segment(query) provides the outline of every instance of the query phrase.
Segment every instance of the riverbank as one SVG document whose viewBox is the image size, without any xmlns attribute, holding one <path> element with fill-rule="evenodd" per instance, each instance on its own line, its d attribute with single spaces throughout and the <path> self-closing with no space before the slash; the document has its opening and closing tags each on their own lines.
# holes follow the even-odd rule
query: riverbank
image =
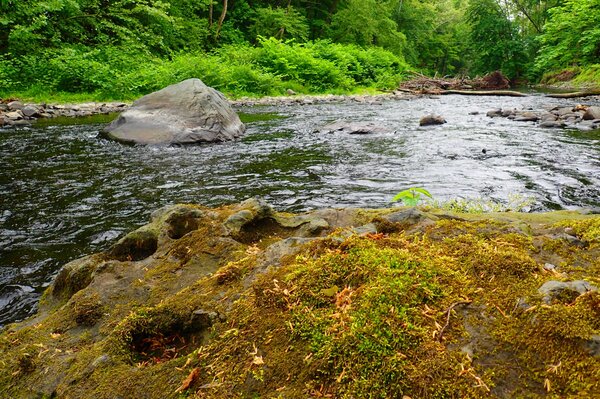
<svg viewBox="0 0 600 399">
<path fill-rule="evenodd" d="M 84 117 L 107 114 L 124 111 L 129 105 L 123 102 L 84 102 L 76 104 L 61 104 L 29 103 L 18 100 L 2 101 L 0 98 L 0 127 L 5 126 L 26 126 L 31 124 L 40 119 L 49 119 L 61 117 Z"/>
<path fill-rule="evenodd" d="M 121 102 L 87 102 L 67 104 L 53 104 L 24 102 L 19 100 L 4 101 L 0 100 L 0 126 L 27 126 L 41 119 L 51 119 L 61 117 L 86 117 L 96 115 L 103 115 L 125 111 L 131 103 Z M 305 95 L 289 94 L 285 96 L 267 96 L 256 98 L 246 97 L 228 100 L 235 107 L 258 106 L 287 106 L 321 104 L 352 102 L 370 104 L 376 104 L 382 101 L 396 99 L 409 99 L 415 96 L 400 92 L 371 92 L 367 94 L 358 94 L 336 95 L 331 94 Z"/>
<path fill-rule="evenodd" d="M 279 213 L 260 200 L 216 208 L 188 205 L 168 206 L 153 213 L 151 223 L 123 237 L 106 251 L 79 259 L 63 267 L 43 298 L 38 315 L 24 322 L 7 326 L 0 336 L 0 390 L 12 398 L 47 397 L 95 398 L 132 397 L 161 398 L 194 397 L 437 397 L 444 396 L 472 398 L 553 395 L 563 397 L 593 396 L 600 391 L 600 315 L 598 311 L 600 278 L 600 217 L 573 212 L 534 214 L 507 213 L 475 215 L 409 208 L 373 209 L 324 209 L 302 214 Z"/>
</svg>

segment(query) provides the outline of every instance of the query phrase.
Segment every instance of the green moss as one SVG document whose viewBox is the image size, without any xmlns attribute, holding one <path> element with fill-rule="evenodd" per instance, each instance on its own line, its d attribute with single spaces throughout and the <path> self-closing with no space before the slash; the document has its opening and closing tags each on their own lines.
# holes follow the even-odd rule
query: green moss
<svg viewBox="0 0 600 399">
<path fill-rule="evenodd" d="M 571 220 L 562 221 L 556 224 L 556 226 L 568 228 L 572 229 L 573 233 L 579 238 L 596 246 L 600 245 L 600 217 L 590 218 L 592 219 L 581 220 L 577 221 Z"/>
<path fill-rule="evenodd" d="M 339 232 L 306 245 L 298 256 L 288 256 L 266 269 L 265 246 L 289 232 L 263 235 L 263 242 L 241 245 L 202 226 L 159 249 L 150 262 L 116 262 L 113 269 L 103 269 L 92 284 L 75 294 L 64 307 L 0 334 L 0 386 L 11 398 L 31 398 L 30 386 L 50 397 L 54 388 L 58 397 L 136 397 L 259 398 L 290 397 L 387 398 L 407 395 L 414 398 L 549 397 L 593 397 L 600 389 L 600 359 L 590 356 L 585 344 L 590 337 L 600 333 L 600 294 L 590 293 L 549 305 L 543 304 L 537 290 L 545 281 L 558 278 L 540 267 L 548 257 L 560 258 L 561 279 L 598 279 L 600 264 L 597 246 L 577 247 L 551 236 L 570 227 L 579 238 L 595 242 L 596 219 L 573 214 L 573 220 L 556 225 L 559 218 L 571 217 L 569 213 L 533 216 L 506 213 L 499 215 L 465 215 L 464 220 L 442 218 L 402 231 L 391 229 L 389 233 L 341 238 Z M 97 284 L 118 283 L 126 270 L 131 290 L 145 290 L 144 296 L 129 298 L 94 294 Z M 385 211 L 352 212 L 355 224 L 368 223 Z M 198 377 L 181 393 L 174 393 L 195 368 Z M 207 262 L 218 271 L 208 275 L 200 264 Z M 221 221 L 236 210 L 222 209 L 217 220 Z M 48 379 L 49 374 L 58 375 L 58 386 Z"/>
</svg>

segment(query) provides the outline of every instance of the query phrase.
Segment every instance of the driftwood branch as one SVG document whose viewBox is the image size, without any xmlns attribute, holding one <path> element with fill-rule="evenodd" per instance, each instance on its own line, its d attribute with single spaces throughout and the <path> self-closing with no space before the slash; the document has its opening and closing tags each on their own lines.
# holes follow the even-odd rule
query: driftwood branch
<svg viewBox="0 0 600 399">
<path fill-rule="evenodd" d="M 473 302 L 471 301 L 462 301 L 454 303 L 446 310 L 446 318 L 447 316 L 446 324 L 440 329 L 437 339 L 440 343 L 442 340 L 443 335 L 450 322 L 450 318 L 452 310 L 457 306 L 462 305 L 469 304 Z"/>
<path fill-rule="evenodd" d="M 479 90 L 429 90 L 411 91 L 404 89 L 397 89 L 398 91 L 409 92 L 416 94 L 443 95 L 448 95 L 452 94 L 461 95 L 484 96 L 499 96 L 522 97 L 527 97 L 528 95 L 524 93 L 514 91 L 502 90 L 487 90 L 483 91 Z"/>
<path fill-rule="evenodd" d="M 555 98 L 561 98 L 566 99 L 584 97 L 596 95 L 600 95 L 600 90 L 597 90 L 593 91 L 584 91 L 580 92 L 564 93 L 559 93 L 547 94 L 546 97 Z"/>
</svg>

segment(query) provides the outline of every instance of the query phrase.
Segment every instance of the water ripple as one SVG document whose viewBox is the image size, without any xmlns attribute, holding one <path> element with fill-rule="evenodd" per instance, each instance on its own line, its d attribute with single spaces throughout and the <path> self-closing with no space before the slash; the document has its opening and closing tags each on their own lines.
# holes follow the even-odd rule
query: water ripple
<svg viewBox="0 0 600 399">
<path fill-rule="evenodd" d="M 324 207 L 351 206 L 374 207 L 386 206 L 397 191 L 415 185 L 426 187 L 438 199 L 479 197 L 504 200 L 512 193 L 535 198 L 537 210 L 600 205 L 600 133 L 541 129 L 531 124 L 485 117 L 486 111 L 493 108 L 541 108 L 545 105 L 567 104 L 565 100 L 531 97 L 521 98 L 444 96 L 438 99 L 420 99 L 409 101 L 387 101 L 380 105 L 359 103 L 245 108 L 244 112 L 280 115 L 284 118 L 264 118 L 248 124 L 247 134 L 240 141 L 188 147 L 153 147 L 127 146 L 97 138 L 100 124 L 37 127 L 0 131 L 0 324 L 25 318 L 34 311 L 36 301 L 61 266 L 71 260 L 106 248 L 121 235 L 145 223 L 151 211 L 170 203 L 200 203 L 211 207 L 236 202 L 257 195 L 265 198 L 279 210 L 300 211 Z M 318 128 L 338 120 L 375 122 L 384 125 L 391 133 L 356 135 L 314 133 Z M 443 115 L 449 123 L 440 127 L 420 128 L 418 124 L 419 117 L 432 112 Z"/>
</svg>

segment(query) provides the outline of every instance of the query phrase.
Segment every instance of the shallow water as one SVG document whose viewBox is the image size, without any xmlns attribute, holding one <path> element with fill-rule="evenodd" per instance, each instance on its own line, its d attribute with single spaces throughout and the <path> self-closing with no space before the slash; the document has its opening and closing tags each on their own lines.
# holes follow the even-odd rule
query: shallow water
<svg viewBox="0 0 600 399">
<path fill-rule="evenodd" d="M 243 139 L 235 142 L 186 147 L 144 147 L 123 145 L 97 138 L 102 119 L 86 120 L 84 124 L 41 125 L 15 130 L 0 130 L 0 324 L 22 319 L 33 312 L 36 301 L 61 266 L 71 260 L 106 248 L 121 235 L 145 223 L 153 210 L 171 203 L 197 203 L 214 206 L 240 201 L 252 196 L 262 196 L 278 210 L 301 211 L 324 207 L 386 207 L 395 193 L 410 186 L 424 186 L 439 200 L 461 197 L 505 201 L 512 193 L 534 198 L 533 211 L 600 206 L 600 132 L 540 129 L 529 123 L 487 118 L 484 113 L 493 108 L 539 108 L 573 102 L 535 96 L 522 98 L 494 97 L 444 96 L 439 98 L 385 101 L 381 104 L 356 103 L 245 108 L 248 130 Z M 390 133 L 359 135 L 314 133 L 315 129 L 337 120 L 377 122 L 390 129 Z M 423 128 L 418 126 L 419 117 L 432 112 L 443 115 L 449 122 L 442 126 Z"/>
</svg>

